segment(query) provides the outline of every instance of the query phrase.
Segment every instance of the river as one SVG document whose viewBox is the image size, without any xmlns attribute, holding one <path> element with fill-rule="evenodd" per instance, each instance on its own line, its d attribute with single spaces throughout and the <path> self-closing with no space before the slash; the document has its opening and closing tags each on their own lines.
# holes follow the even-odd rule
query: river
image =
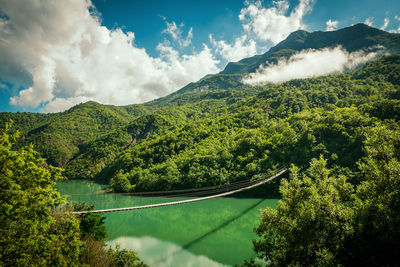
<svg viewBox="0 0 400 267">
<path fill-rule="evenodd" d="M 255 254 L 252 249 L 252 240 L 257 238 L 252 229 L 260 223 L 260 210 L 268 206 L 275 208 L 278 200 L 276 199 L 242 198 L 230 198 L 226 197 L 179 205 L 140 210 L 106 213 L 105 225 L 108 233 L 106 240 L 107 244 L 114 246 L 118 243 L 121 247 L 135 250 L 143 261 L 151 266 L 231 266 L 235 264 L 241 265 L 246 260 L 254 259 Z M 127 196 L 114 194 L 84 195 L 98 193 L 106 186 L 89 181 L 79 180 L 59 182 L 56 187 L 62 195 L 71 195 L 67 200 L 96 203 L 96 209 L 124 207 L 179 200 L 181 198 L 164 198 Z"/>
</svg>

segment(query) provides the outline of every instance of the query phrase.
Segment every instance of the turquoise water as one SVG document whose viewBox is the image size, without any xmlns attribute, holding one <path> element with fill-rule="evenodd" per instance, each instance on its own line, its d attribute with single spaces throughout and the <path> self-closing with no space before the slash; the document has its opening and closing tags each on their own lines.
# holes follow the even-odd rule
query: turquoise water
<svg viewBox="0 0 400 267">
<path fill-rule="evenodd" d="M 134 249 L 143 261 L 151 266 L 211 266 L 240 265 L 246 260 L 254 258 L 255 254 L 252 249 L 252 240 L 257 238 L 252 229 L 260 223 L 260 210 L 268 206 L 275 208 L 278 199 L 236 198 L 219 198 L 180 205 L 155 208 L 141 210 L 106 213 L 107 243 L 111 245 L 120 244 L 121 248 Z M 123 207 L 173 201 L 180 198 L 165 198 L 125 196 L 112 194 L 102 194 L 93 196 L 76 195 L 70 196 L 68 200 L 96 203 L 97 209 Z M 62 194 L 85 194 L 100 193 L 105 186 L 88 181 L 81 180 L 60 182 L 57 187 Z"/>
</svg>

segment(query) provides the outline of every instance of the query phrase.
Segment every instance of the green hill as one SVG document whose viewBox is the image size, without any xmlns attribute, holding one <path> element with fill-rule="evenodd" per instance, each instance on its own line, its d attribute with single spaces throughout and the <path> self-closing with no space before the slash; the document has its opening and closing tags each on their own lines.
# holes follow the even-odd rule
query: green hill
<svg viewBox="0 0 400 267">
<path fill-rule="evenodd" d="M 91 101 L 80 104 L 64 112 L 52 114 L 18 113 L 1 113 L 0 118 L 1 126 L 11 118 L 14 122 L 15 129 L 20 131 L 24 137 L 26 143 L 33 143 L 39 152 L 47 159 L 48 163 L 58 166 L 65 167 L 70 159 L 72 159 L 78 152 L 80 146 L 128 123 L 139 115 L 146 113 L 148 109 L 142 106 L 138 106 L 120 107 L 108 105 L 104 105 Z"/>
</svg>

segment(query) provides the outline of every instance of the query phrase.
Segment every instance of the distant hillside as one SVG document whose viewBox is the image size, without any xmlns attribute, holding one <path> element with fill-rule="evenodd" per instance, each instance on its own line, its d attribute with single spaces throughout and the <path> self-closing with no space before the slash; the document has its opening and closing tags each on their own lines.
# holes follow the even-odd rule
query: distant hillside
<svg viewBox="0 0 400 267">
<path fill-rule="evenodd" d="M 284 57 L 289 57 L 299 51 L 306 49 L 318 49 L 340 45 L 349 52 L 351 52 L 376 46 L 382 46 L 386 48 L 389 53 L 396 54 L 400 53 L 400 34 L 390 33 L 362 24 L 355 25 L 335 31 L 324 32 L 318 31 L 311 33 L 301 30 L 291 33 L 287 38 L 272 48 L 264 54 L 243 59 L 237 62 L 233 62 L 228 64 L 221 74 L 231 74 L 250 73 L 255 72 L 260 65 L 266 63 L 276 63 L 279 58 Z"/>
<path fill-rule="evenodd" d="M 50 164 L 65 167 L 68 161 L 79 151 L 79 147 L 89 141 L 96 139 L 102 135 L 127 124 L 138 116 L 147 112 L 147 108 L 140 105 L 135 105 L 123 107 L 104 105 L 91 101 L 75 106 L 65 112 L 50 114 L 24 113 L 0 113 L 0 125 L 4 125 L 6 121 L 14 120 L 14 129 L 19 130 L 24 137 L 26 143 L 33 143 Z"/>
</svg>

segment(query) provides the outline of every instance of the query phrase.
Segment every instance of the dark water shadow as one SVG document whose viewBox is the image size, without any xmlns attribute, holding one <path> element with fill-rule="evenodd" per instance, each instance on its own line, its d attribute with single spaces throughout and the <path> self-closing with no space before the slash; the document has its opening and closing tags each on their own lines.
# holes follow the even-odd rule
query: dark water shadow
<svg viewBox="0 0 400 267">
<path fill-rule="evenodd" d="M 230 218 L 211 230 L 205 233 L 199 237 L 189 242 L 184 245 L 178 250 L 171 254 L 164 257 L 160 258 L 160 260 L 155 263 L 156 265 L 159 263 L 164 262 L 168 259 L 173 257 L 182 251 L 190 249 L 193 246 L 209 236 L 215 233 L 224 228 L 233 222 L 245 215 L 256 207 L 262 202 L 266 199 L 260 199 L 255 203 L 245 209 L 238 214 Z"/>
</svg>

